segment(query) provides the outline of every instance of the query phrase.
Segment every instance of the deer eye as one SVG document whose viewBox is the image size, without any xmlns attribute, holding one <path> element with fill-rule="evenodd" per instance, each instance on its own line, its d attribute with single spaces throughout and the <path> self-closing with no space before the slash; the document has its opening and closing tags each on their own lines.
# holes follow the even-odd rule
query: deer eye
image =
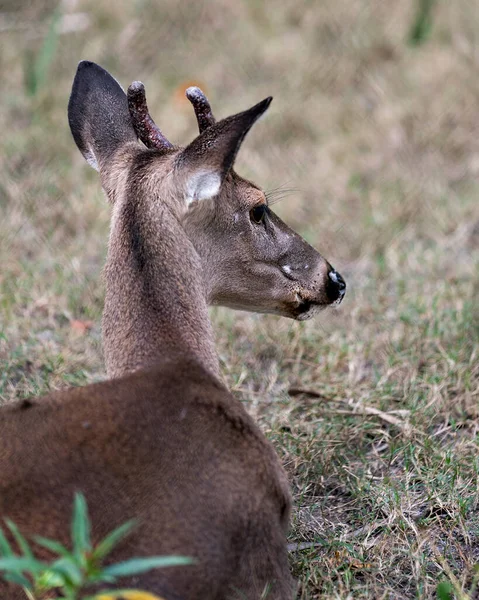
<svg viewBox="0 0 479 600">
<path fill-rule="evenodd" d="M 265 216 L 267 212 L 267 208 L 266 204 L 262 204 L 255 206 L 250 212 L 250 217 L 253 222 L 257 224 L 261 224 L 264 220 Z"/>
</svg>

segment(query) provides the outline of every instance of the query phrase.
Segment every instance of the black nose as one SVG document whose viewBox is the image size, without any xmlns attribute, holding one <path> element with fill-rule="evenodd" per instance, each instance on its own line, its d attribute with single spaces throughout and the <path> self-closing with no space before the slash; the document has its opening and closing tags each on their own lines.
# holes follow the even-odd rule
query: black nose
<svg viewBox="0 0 479 600">
<path fill-rule="evenodd" d="M 346 289 L 346 284 L 343 278 L 338 272 L 333 269 L 328 272 L 329 279 L 327 287 L 327 292 L 328 296 L 332 302 L 336 301 L 344 296 Z"/>
</svg>

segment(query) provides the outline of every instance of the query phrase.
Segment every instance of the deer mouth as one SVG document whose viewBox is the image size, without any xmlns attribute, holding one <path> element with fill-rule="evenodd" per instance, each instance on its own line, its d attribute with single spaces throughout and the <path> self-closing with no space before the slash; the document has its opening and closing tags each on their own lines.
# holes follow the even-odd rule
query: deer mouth
<svg viewBox="0 0 479 600">
<path fill-rule="evenodd" d="M 300 321 L 307 320 L 313 317 L 317 313 L 328 305 L 323 303 L 306 298 L 302 297 L 300 293 L 296 291 L 296 300 L 297 302 L 293 310 L 293 318 Z"/>
<path fill-rule="evenodd" d="M 303 297 L 300 292 L 296 291 L 295 294 L 296 300 L 296 304 L 293 311 L 293 318 L 300 321 L 307 320 L 311 318 L 320 311 L 330 306 L 339 306 L 344 298 L 344 293 L 342 293 L 333 301 L 330 300 L 326 302 Z"/>
<path fill-rule="evenodd" d="M 295 319 L 299 321 L 307 320 L 312 318 L 316 313 L 325 308 L 325 306 L 317 303 L 313 303 L 310 301 L 302 301 L 300 305 L 296 308 L 295 313 Z"/>
</svg>

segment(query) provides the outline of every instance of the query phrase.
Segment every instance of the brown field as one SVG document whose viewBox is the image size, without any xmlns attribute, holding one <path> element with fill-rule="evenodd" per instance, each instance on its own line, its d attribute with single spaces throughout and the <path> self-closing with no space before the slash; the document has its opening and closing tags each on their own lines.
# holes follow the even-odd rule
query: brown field
<svg viewBox="0 0 479 600">
<path fill-rule="evenodd" d="M 102 274 L 110 216 L 96 173 L 88 167 L 73 143 L 66 118 L 68 96 L 78 60 L 98 61 L 126 86 L 134 79 L 145 81 L 151 112 L 172 142 L 186 143 L 196 134 L 196 122 L 182 91 L 193 82 L 205 89 L 219 118 L 244 109 L 270 94 L 275 98 L 267 117 L 250 133 L 237 162 L 237 171 L 269 190 L 281 186 L 284 199 L 274 207 L 283 218 L 313 243 L 345 277 L 349 288 L 343 305 L 305 323 L 216 309 L 212 311 L 225 378 L 273 442 L 288 471 L 296 500 L 290 536 L 292 569 L 300 582 L 300 598 L 435 599 L 438 581 L 451 581 L 458 599 L 474 598 L 479 566 L 479 3 L 469 0 L 437 1 L 429 38 L 416 47 L 407 42 L 419 0 L 284 0 L 274 3 L 225 0 L 190 2 L 175 0 L 65 0 L 61 2 L 0 0 L 0 373 L 0 402 L 104 378 L 99 329 L 103 300 Z"/>
</svg>

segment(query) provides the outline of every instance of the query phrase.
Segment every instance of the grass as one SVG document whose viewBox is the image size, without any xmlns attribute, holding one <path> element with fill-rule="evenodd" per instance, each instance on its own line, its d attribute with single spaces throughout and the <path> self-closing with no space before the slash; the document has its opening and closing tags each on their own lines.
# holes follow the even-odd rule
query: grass
<svg viewBox="0 0 479 600">
<path fill-rule="evenodd" d="M 181 92 L 190 82 L 204 86 L 218 117 L 237 111 L 270 94 L 276 96 L 269 115 L 250 135 L 239 158 L 238 171 L 269 189 L 281 185 L 295 189 L 274 209 L 314 244 L 346 278 L 349 290 L 342 306 L 304 324 L 217 309 L 212 312 L 226 380 L 271 438 L 288 471 L 296 501 L 290 538 L 292 568 L 300 583 L 300 598 L 435 598 L 438 581 L 455 581 L 457 597 L 471 588 L 479 559 L 479 209 L 478 84 L 479 6 L 467 0 L 436 2 L 427 36 L 414 48 L 407 41 L 418 12 L 417 3 L 368 0 L 276 3 L 274 10 L 251 0 L 202 2 L 78 0 L 74 2 L 1 5 L 0 16 L 2 94 L 0 116 L 0 397 L 3 401 L 104 378 L 100 341 L 100 319 L 103 301 L 101 274 L 108 233 L 109 212 L 95 173 L 85 165 L 71 138 L 66 118 L 68 94 L 78 59 L 89 58 L 110 69 L 125 86 L 134 79 L 144 80 L 154 118 L 174 142 L 186 143 L 196 130 L 193 113 Z M 37 86 L 26 85 L 26 64 L 35 65 Z"/>
</svg>

